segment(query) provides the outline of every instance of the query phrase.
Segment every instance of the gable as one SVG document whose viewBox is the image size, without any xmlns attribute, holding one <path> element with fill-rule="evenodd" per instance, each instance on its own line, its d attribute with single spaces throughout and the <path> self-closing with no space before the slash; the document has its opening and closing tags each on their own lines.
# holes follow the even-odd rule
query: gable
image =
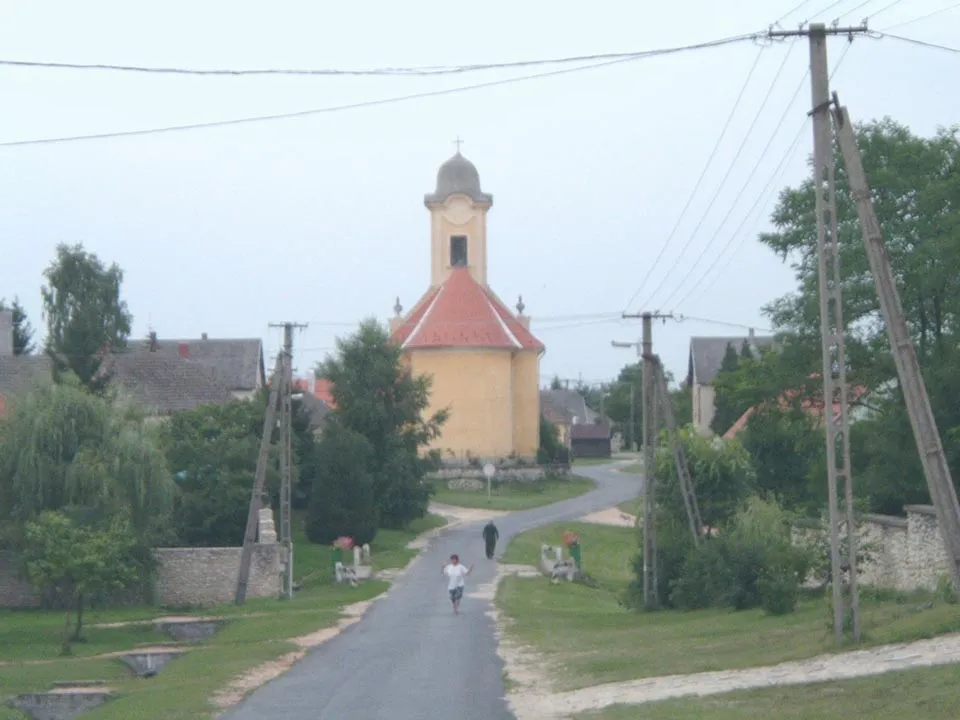
<svg viewBox="0 0 960 720">
<path fill-rule="evenodd" d="M 732 344 L 735 350 L 739 351 L 744 341 L 751 343 L 758 348 L 772 347 L 775 343 L 775 336 L 732 336 L 730 337 L 692 337 L 690 342 L 689 379 L 692 383 L 703 385 L 710 385 L 720 370 L 726 350 L 728 344 Z"/>
</svg>

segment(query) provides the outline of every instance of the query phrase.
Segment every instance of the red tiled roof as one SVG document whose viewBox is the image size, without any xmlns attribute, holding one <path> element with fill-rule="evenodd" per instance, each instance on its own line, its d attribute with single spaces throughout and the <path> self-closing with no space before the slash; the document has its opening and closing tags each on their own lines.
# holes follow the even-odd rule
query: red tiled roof
<svg viewBox="0 0 960 720">
<path fill-rule="evenodd" d="M 333 398 L 332 391 L 333 385 L 328 379 L 322 378 L 317 378 L 315 382 L 313 395 L 317 398 L 325 402 L 329 408 L 336 409 L 336 405 Z"/>
<path fill-rule="evenodd" d="M 429 291 L 393 335 L 393 341 L 408 349 L 440 347 L 482 347 L 491 348 L 543 350 L 545 346 L 525 328 L 491 291 L 474 280 L 466 268 L 456 268 L 442 285 Z"/>
<path fill-rule="evenodd" d="M 723 435 L 723 439 L 731 439 L 744 430 L 750 418 L 756 411 L 759 406 L 748 408 L 738 419 Z M 824 412 L 822 399 L 802 398 L 800 404 L 801 409 L 811 415 L 822 419 Z M 783 393 L 779 399 L 780 410 L 786 410 L 801 390 L 788 390 Z M 868 390 L 862 386 L 850 388 L 848 396 L 848 403 L 854 403 L 863 397 Z M 833 402 L 832 407 L 832 419 L 836 421 L 840 416 L 841 410 L 839 402 Z"/>
</svg>

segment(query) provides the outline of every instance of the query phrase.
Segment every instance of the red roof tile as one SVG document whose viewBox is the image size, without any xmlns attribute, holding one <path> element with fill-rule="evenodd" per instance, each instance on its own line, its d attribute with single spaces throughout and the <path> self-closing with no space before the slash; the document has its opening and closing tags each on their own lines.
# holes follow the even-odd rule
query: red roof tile
<svg viewBox="0 0 960 720">
<path fill-rule="evenodd" d="M 439 347 L 474 347 L 543 350 L 545 346 L 525 328 L 491 291 L 475 281 L 466 268 L 456 268 L 442 285 L 429 291 L 393 335 L 393 341 L 408 349 Z"/>
<path fill-rule="evenodd" d="M 314 396 L 323 401 L 332 409 L 336 408 L 332 393 L 333 384 L 328 379 L 322 378 L 317 378 L 315 382 L 314 391 Z"/>
</svg>

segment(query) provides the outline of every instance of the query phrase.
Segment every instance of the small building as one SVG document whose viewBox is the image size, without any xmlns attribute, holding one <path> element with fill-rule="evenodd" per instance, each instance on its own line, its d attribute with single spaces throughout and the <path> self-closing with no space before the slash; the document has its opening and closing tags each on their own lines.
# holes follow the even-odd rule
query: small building
<svg viewBox="0 0 960 720">
<path fill-rule="evenodd" d="M 445 460 L 521 458 L 535 458 L 539 445 L 539 360 L 546 348 L 532 333 L 521 299 L 514 314 L 487 285 L 487 216 L 494 198 L 482 190 L 477 168 L 458 152 L 438 170 L 435 190 L 423 198 L 431 220 L 430 249 L 431 286 L 405 315 L 398 298 L 390 325 L 391 340 L 403 349 L 405 363 L 415 375 L 428 375 L 432 381 L 429 414 L 447 408 L 450 416 L 431 448 L 440 451 Z"/>
<path fill-rule="evenodd" d="M 744 342 L 748 343 L 754 356 L 758 356 L 761 349 L 773 347 L 775 340 L 774 336 L 756 336 L 751 328 L 747 336 L 707 337 L 692 337 L 690 343 L 687 383 L 690 384 L 692 397 L 692 421 L 696 430 L 703 435 L 713 435 L 711 427 L 715 412 L 715 391 L 713 383 L 721 368 L 728 344 L 739 352 Z"/>
<path fill-rule="evenodd" d="M 573 458 L 610 458 L 612 454 L 612 427 L 608 420 L 598 418 L 594 423 L 580 424 L 573 425 L 571 429 L 571 449 Z"/>
<path fill-rule="evenodd" d="M 582 394 L 574 390 L 561 388 L 540 391 L 540 402 L 545 416 L 557 429 L 559 439 L 571 452 L 574 457 L 610 457 L 613 450 L 612 422 L 587 406 L 586 401 Z"/>
</svg>

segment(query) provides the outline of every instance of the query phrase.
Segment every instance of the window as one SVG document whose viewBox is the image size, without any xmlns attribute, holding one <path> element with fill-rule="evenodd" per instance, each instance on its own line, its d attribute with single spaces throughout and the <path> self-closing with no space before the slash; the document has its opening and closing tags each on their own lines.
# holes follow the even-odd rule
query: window
<svg viewBox="0 0 960 720">
<path fill-rule="evenodd" d="M 467 252 L 467 236 L 452 236 L 450 239 L 450 265 L 453 267 L 466 267 L 468 263 Z"/>
</svg>

